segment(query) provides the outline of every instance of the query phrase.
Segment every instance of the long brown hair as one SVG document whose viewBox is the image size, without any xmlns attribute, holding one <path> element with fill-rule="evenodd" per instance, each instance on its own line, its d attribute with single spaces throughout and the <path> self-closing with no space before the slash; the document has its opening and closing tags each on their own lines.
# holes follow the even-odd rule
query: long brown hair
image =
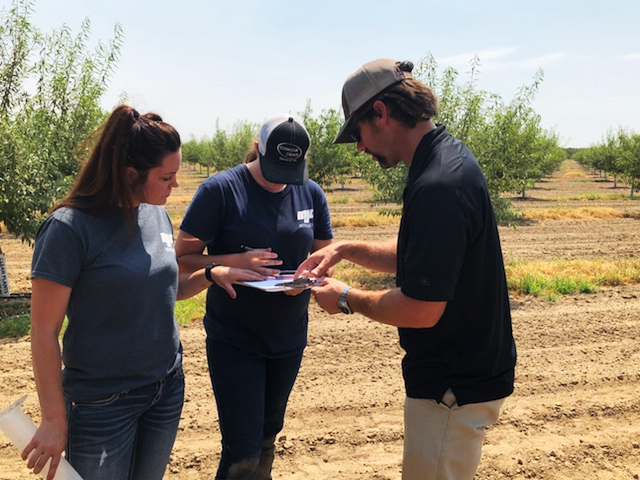
<svg viewBox="0 0 640 480">
<path fill-rule="evenodd" d="M 95 144 L 73 187 L 66 197 L 53 207 L 52 211 L 64 206 L 76 208 L 94 215 L 106 215 L 121 207 L 124 213 L 127 224 L 131 225 L 134 218 L 134 209 L 137 203 L 137 193 L 145 183 L 150 169 L 160 166 L 164 157 L 179 150 L 181 143 L 179 134 L 172 126 L 162 121 L 161 117 L 155 113 L 139 114 L 133 107 L 122 105 L 116 108 L 103 125 L 98 128 L 91 137 Z M 128 172 L 130 166 L 139 173 L 133 182 Z"/>
<path fill-rule="evenodd" d="M 257 141 L 254 141 L 245 156 L 243 163 L 250 163 L 258 159 L 259 154 L 258 150 Z"/>
<path fill-rule="evenodd" d="M 414 79 L 405 79 L 383 93 L 378 99 L 383 101 L 387 105 L 390 110 L 390 115 L 395 118 L 409 128 L 413 128 L 418 122 L 431 119 L 437 115 L 438 111 L 438 99 L 431 89 L 418 80 Z"/>
</svg>

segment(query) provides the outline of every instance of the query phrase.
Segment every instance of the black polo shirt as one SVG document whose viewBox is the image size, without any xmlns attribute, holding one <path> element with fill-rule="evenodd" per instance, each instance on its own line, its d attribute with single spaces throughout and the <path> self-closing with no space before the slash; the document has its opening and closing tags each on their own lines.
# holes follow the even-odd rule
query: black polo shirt
<svg viewBox="0 0 640 480">
<path fill-rule="evenodd" d="M 405 295 L 422 301 L 447 301 L 447 306 L 439 322 L 433 328 L 399 328 L 400 344 L 407 351 L 402 364 L 407 396 L 417 398 L 432 398 L 440 401 L 447 388 L 452 388 L 459 405 L 494 400 L 508 396 L 513 390 L 516 351 L 512 333 L 509 300 L 498 230 L 485 179 L 477 160 L 464 144 L 447 133 L 444 126 L 440 125 L 422 139 L 414 155 L 404 193 L 403 212 L 398 238 L 397 263 L 397 284 Z"/>
</svg>

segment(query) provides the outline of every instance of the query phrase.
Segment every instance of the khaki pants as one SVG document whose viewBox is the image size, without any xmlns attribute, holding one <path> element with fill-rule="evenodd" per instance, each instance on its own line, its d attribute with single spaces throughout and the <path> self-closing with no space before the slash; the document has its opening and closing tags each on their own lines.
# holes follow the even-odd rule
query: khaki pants
<svg viewBox="0 0 640 480">
<path fill-rule="evenodd" d="M 485 435 L 485 427 L 494 423 L 497 419 L 504 399 L 481 403 L 469 404 L 459 407 L 450 388 L 445 394 L 441 402 L 429 399 L 406 398 L 404 413 L 404 448 L 402 480 L 472 480 L 480 462 L 482 446 Z"/>
</svg>

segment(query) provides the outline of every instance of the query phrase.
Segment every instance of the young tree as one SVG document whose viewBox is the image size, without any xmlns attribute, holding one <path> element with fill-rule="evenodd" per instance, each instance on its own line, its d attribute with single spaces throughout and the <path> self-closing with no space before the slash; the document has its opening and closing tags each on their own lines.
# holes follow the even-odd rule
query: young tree
<svg viewBox="0 0 640 480">
<path fill-rule="evenodd" d="M 477 135 L 471 146 L 483 168 L 492 197 L 497 198 L 504 192 L 515 192 L 525 198 L 527 189 L 532 188 L 534 183 L 545 175 L 545 168 L 549 156 L 557 145 L 557 137 L 547 133 L 540 126 L 540 118 L 530 106 L 534 96 L 542 79 L 542 72 L 539 71 L 531 86 L 522 87 L 514 99 L 507 106 L 498 99 L 491 109 L 481 134 Z"/>
<path fill-rule="evenodd" d="M 1 13 L 0 24 L 0 150 L 0 219 L 9 231 L 28 243 L 33 240 L 38 225 L 53 203 L 67 192 L 79 168 L 78 157 L 83 153 L 81 143 L 105 117 L 99 103 L 116 62 L 122 39 L 122 32 L 119 24 L 114 27 L 114 37 L 108 45 L 100 43 L 91 53 L 87 46 L 91 24 L 88 19 L 82 23 L 79 34 L 74 37 L 66 25 L 48 34 L 42 34 L 28 20 L 33 10 L 33 2 L 29 0 L 14 0 L 10 9 Z"/>
<path fill-rule="evenodd" d="M 618 188 L 618 178 L 624 174 L 622 165 L 620 160 L 621 154 L 619 139 L 612 130 L 608 130 L 601 143 L 597 144 L 593 147 L 593 166 L 606 181 L 612 174 L 614 184 L 613 188 Z"/>
<path fill-rule="evenodd" d="M 352 145 L 333 145 L 333 141 L 341 125 L 343 118 L 341 113 L 334 109 L 324 110 L 318 118 L 313 118 L 309 101 L 301 116 L 310 135 L 311 143 L 309 154 L 310 159 L 309 168 L 309 177 L 323 187 L 327 187 L 334 182 L 341 182 L 344 188 L 345 178 L 354 171 L 354 163 L 357 153 Z"/>
<path fill-rule="evenodd" d="M 203 149 L 203 142 L 199 141 L 192 137 L 187 141 L 183 142 L 181 147 L 182 155 L 182 161 L 192 166 L 197 164 L 202 165 L 204 156 Z"/>
<path fill-rule="evenodd" d="M 625 131 L 621 129 L 618 134 L 619 156 L 618 164 L 624 176 L 630 185 L 630 196 L 633 197 L 635 192 L 640 188 L 640 135 Z"/>
<path fill-rule="evenodd" d="M 244 162 L 248 152 L 252 147 L 253 141 L 257 138 L 260 125 L 244 121 L 234 123 L 230 134 L 227 139 L 224 155 L 221 159 L 218 170 L 226 170 Z"/>
<path fill-rule="evenodd" d="M 505 104 L 499 95 L 477 89 L 480 61 L 476 56 L 470 62 L 469 80 L 461 85 L 458 81 L 458 72 L 452 68 L 446 68 L 439 76 L 436 62 L 430 54 L 415 66 L 414 76 L 433 89 L 439 100 L 439 111 L 435 121 L 446 125 L 449 132 L 467 144 L 478 159 L 485 174 L 498 220 L 502 223 L 511 222 L 510 201 L 500 194 L 516 191 L 523 195 L 531 185 L 545 173 L 544 167 L 557 163 L 557 137 L 540 129 L 540 119 L 530 106 L 542 78 L 541 70 L 536 74 L 532 85 L 523 87 L 511 103 Z M 365 175 L 375 191 L 376 198 L 400 204 L 407 168 L 382 170 L 369 169 Z"/>
</svg>

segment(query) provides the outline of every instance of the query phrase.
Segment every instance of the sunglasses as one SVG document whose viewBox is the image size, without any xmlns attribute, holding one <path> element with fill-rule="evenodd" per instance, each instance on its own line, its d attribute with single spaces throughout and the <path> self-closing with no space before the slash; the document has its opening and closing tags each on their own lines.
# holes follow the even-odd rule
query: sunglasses
<svg viewBox="0 0 640 480">
<path fill-rule="evenodd" d="M 358 125 L 361 121 L 368 117 L 373 109 L 372 104 L 363 109 L 356 117 L 355 115 L 353 123 L 355 125 L 350 135 L 351 137 L 358 145 L 361 141 L 360 129 Z"/>
<path fill-rule="evenodd" d="M 351 133 L 351 137 L 358 145 L 361 141 L 360 131 L 359 127 L 356 126 Z"/>
</svg>

